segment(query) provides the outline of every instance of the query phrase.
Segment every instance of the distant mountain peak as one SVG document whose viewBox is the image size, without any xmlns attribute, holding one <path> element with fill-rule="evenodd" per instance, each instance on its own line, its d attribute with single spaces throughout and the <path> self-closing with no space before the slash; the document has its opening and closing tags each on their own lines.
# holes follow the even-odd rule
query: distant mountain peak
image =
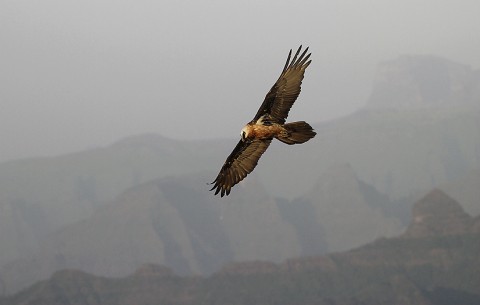
<svg viewBox="0 0 480 305">
<path fill-rule="evenodd" d="M 166 143 L 171 144 L 177 142 L 172 139 L 156 133 L 143 133 L 145 134 L 140 134 L 128 136 L 117 141 L 112 144 L 112 146 L 117 147 L 130 147 L 141 146 L 150 145 L 148 146 L 157 145 L 165 145 Z"/>
<path fill-rule="evenodd" d="M 434 189 L 420 200 L 414 204 L 412 212 L 412 221 L 404 236 L 418 238 L 439 235 L 454 235 L 467 233 L 472 223 L 472 218 L 463 209 L 460 204 L 439 189 Z"/>
<path fill-rule="evenodd" d="M 390 109 L 423 108 L 479 104 L 480 96 L 480 74 L 468 66 L 453 62 L 443 58 L 429 55 L 404 55 L 394 60 L 384 62 L 378 65 L 373 91 L 367 103 L 367 108 L 386 108 Z"/>
</svg>

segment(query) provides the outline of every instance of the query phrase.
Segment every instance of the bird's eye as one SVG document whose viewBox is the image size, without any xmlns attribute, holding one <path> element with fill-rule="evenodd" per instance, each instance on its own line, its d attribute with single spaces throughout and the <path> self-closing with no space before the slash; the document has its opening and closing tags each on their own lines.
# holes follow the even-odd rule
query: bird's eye
<svg viewBox="0 0 480 305">
<path fill-rule="evenodd" d="M 246 136 L 246 135 L 245 131 L 242 131 L 241 136 L 242 140 L 245 140 Z"/>
</svg>

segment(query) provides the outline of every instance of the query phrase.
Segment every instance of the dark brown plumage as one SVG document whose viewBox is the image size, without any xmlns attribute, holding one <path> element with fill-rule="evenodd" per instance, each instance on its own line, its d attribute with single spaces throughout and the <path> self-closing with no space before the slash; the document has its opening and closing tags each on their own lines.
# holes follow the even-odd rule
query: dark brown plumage
<svg viewBox="0 0 480 305">
<path fill-rule="evenodd" d="M 290 50 L 286 63 L 282 72 L 278 79 L 267 94 L 263 102 L 253 120 L 248 123 L 242 130 L 241 135 L 241 139 L 226 160 L 215 180 L 212 182 L 213 186 L 211 190 L 215 190 L 216 196 L 219 192 L 222 198 L 225 195 L 229 195 L 232 187 L 244 179 L 248 174 L 252 172 L 261 156 L 266 150 L 270 144 L 272 139 L 275 138 L 287 144 L 298 144 L 303 143 L 314 137 L 316 134 L 308 123 L 302 121 L 284 124 L 290 109 L 300 93 L 305 70 L 312 63 L 309 59 L 311 53 L 307 54 L 308 47 L 300 54 L 302 46 L 300 46 L 291 61 L 292 50 Z"/>
</svg>

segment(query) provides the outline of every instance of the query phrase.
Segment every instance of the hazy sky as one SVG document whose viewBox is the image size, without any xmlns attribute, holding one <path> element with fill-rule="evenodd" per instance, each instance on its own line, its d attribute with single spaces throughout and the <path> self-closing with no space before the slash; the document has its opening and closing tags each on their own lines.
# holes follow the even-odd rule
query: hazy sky
<svg viewBox="0 0 480 305">
<path fill-rule="evenodd" d="M 472 0 L 282 1 L 244 1 L 77 0 L 0 0 L 0 161 L 39 155 L 54 155 L 109 144 L 127 135 L 150 132 L 181 139 L 200 139 L 216 137 L 238 137 L 240 130 L 253 116 L 282 69 L 289 49 L 301 44 L 310 46 L 313 61 L 307 71 L 299 100 L 290 113 L 290 120 L 304 119 L 313 123 L 347 114 L 362 106 L 369 94 L 377 62 L 395 58 L 402 54 L 435 54 L 476 68 L 480 67 L 480 1 Z"/>
</svg>

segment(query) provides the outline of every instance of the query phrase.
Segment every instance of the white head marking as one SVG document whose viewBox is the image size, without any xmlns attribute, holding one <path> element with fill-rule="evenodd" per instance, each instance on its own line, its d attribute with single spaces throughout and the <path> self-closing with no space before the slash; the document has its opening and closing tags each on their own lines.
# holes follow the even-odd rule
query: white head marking
<svg viewBox="0 0 480 305">
<path fill-rule="evenodd" d="M 248 134 L 248 130 L 247 126 L 244 126 L 241 131 L 240 136 L 241 134 L 241 139 L 244 140 L 246 139 L 249 133 Z"/>
</svg>

